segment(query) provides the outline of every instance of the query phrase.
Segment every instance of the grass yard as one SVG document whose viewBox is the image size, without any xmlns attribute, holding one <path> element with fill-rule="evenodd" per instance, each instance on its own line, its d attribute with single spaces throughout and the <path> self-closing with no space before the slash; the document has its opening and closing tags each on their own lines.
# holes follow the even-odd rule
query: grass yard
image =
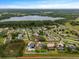
<svg viewBox="0 0 79 59">
<path fill-rule="evenodd" d="M 42 56 L 54 57 L 79 57 L 79 54 L 74 54 L 70 53 L 72 54 L 68 53 L 56 53 L 56 51 L 54 55 L 54 53 L 44 54 L 24 54 L 23 56 L 27 57 L 28 56 L 34 56 L 32 57 L 37 56 L 44 57 Z"/>
<path fill-rule="evenodd" d="M 0 44 L 3 44 L 4 42 L 4 38 L 2 37 L 0 37 Z"/>
</svg>

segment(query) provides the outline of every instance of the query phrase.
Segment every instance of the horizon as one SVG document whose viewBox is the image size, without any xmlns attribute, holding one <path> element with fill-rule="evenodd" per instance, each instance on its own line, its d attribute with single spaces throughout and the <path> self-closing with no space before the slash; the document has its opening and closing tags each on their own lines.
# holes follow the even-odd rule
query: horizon
<svg viewBox="0 0 79 59">
<path fill-rule="evenodd" d="M 6 9 L 9 9 L 16 10 L 14 9 L 19 10 L 19 9 L 22 10 L 30 10 L 28 9 L 33 10 L 37 10 L 35 9 L 40 10 L 79 10 L 79 8 L 50 8 L 52 9 L 47 8 L 43 9 L 45 8 L 0 8 L 0 10 L 4 9 L 2 10 Z"/>
<path fill-rule="evenodd" d="M 79 9 L 79 0 L 1 0 L 0 3 L 0 9 Z"/>
</svg>

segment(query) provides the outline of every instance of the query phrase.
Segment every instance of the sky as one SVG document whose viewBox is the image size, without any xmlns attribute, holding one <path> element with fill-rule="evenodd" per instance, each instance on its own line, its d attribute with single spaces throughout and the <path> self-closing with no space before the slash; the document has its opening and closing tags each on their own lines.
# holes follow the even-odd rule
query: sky
<svg viewBox="0 0 79 59">
<path fill-rule="evenodd" d="M 0 0 L 0 9 L 3 8 L 10 8 L 14 9 L 12 8 L 23 9 L 75 9 L 73 8 L 78 9 L 79 9 L 79 0 Z"/>
</svg>

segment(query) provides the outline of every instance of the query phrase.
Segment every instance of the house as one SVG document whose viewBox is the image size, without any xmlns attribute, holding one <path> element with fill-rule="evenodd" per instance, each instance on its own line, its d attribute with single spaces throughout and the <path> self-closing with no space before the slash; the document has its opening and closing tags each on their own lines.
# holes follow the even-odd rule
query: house
<svg viewBox="0 0 79 59">
<path fill-rule="evenodd" d="M 32 34 L 37 37 L 40 35 L 37 33 Z"/>
<path fill-rule="evenodd" d="M 54 41 L 54 37 L 52 36 L 48 36 L 50 37 L 46 37 L 49 39 L 46 40 L 50 42 Z"/>
<path fill-rule="evenodd" d="M 54 50 L 55 48 L 55 44 L 53 43 L 48 43 L 47 46 L 48 50 Z"/>
<path fill-rule="evenodd" d="M 58 43 L 57 47 L 61 46 L 64 47 L 64 43 L 63 42 L 59 42 L 61 43 Z"/>
<path fill-rule="evenodd" d="M 0 28 L 0 32 L 4 31 L 2 30 L 4 29 Z"/>
<path fill-rule="evenodd" d="M 74 45 L 70 45 L 72 44 L 68 45 L 67 49 L 68 47 L 68 51 L 69 50 L 73 52 L 77 50 L 77 47 Z"/>
<path fill-rule="evenodd" d="M 20 35 L 19 33 L 17 39 L 23 39 L 23 34 L 20 33 Z"/>
<path fill-rule="evenodd" d="M 46 49 L 47 47 L 47 45 L 46 44 L 41 42 L 37 42 L 36 47 L 36 49 Z"/>
<path fill-rule="evenodd" d="M 34 39 L 36 40 L 34 41 L 39 42 L 45 42 L 46 39 L 43 37 L 38 37 Z"/>
<path fill-rule="evenodd" d="M 5 43 L 3 44 L 8 43 L 12 40 L 12 36 L 10 34 L 5 38 L 4 42 Z"/>
<path fill-rule="evenodd" d="M 39 42 L 39 38 L 35 38 L 35 42 Z"/>
<path fill-rule="evenodd" d="M 42 49 L 42 43 L 41 42 L 37 42 L 36 47 L 36 49 Z"/>
<path fill-rule="evenodd" d="M 26 48 L 28 51 L 35 51 L 35 43 L 31 41 L 32 42 L 29 42 Z"/>
<path fill-rule="evenodd" d="M 64 49 L 64 44 L 60 42 L 59 44 L 58 42 L 57 48 L 58 50 L 63 51 Z"/>
</svg>

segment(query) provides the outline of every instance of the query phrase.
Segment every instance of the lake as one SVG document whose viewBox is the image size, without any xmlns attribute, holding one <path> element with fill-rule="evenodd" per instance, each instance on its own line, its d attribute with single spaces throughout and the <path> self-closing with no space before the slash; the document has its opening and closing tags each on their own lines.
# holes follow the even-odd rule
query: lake
<svg viewBox="0 0 79 59">
<path fill-rule="evenodd" d="M 61 19 L 65 19 L 66 18 L 58 17 L 53 17 L 43 16 L 39 16 L 36 15 L 32 16 L 28 16 L 16 17 L 12 17 L 8 19 L 4 19 L 0 21 L 1 22 L 14 21 L 38 21 L 41 20 L 39 21 L 46 20 L 52 20 L 52 21 Z"/>
</svg>

